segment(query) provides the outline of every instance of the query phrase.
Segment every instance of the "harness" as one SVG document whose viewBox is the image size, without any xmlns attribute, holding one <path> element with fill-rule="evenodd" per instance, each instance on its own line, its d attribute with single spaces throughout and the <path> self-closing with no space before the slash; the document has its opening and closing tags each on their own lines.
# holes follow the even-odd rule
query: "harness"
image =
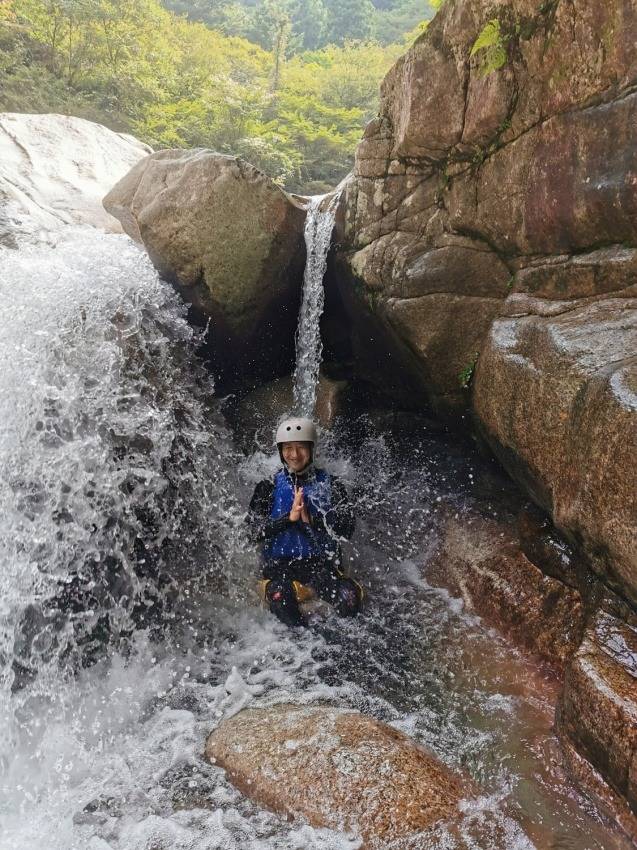
<svg viewBox="0 0 637 850">
<path fill-rule="evenodd" d="M 267 559 L 287 558 L 296 559 L 335 557 L 339 550 L 338 542 L 325 532 L 320 532 L 300 522 L 278 534 L 264 546 L 264 554 Z M 330 477 L 324 470 L 316 470 L 308 479 L 303 481 L 304 500 L 311 517 L 327 514 L 331 506 L 331 486 Z M 270 518 L 278 519 L 290 513 L 294 499 L 295 478 L 286 470 L 280 470 L 274 478 L 274 488 Z"/>
</svg>

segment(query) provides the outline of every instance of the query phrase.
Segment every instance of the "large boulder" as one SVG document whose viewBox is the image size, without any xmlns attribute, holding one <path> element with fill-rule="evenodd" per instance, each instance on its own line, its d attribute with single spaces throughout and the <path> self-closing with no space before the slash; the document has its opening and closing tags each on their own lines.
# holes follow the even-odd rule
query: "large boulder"
<svg viewBox="0 0 637 850">
<path fill-rule="evenodd" d="M 72 224 L 88 225 L 112 232 L 121 232 L 121 224 L 104 210 L 101 201 L 105 193 L 141 159 L 152 149 L 130 136 L 116 133 L 102 126 L 83 119 L 55 114 L 39 115 L 4 113 L 0 115 L 0 245 L 15 247 L 22 241 L 55 241 L 55 234 L 62 227 Z"/>
<path fill-rule="evenodd" d="M 366 848 L 386 847 L 388 841 L 406 839 L 450 818 L 459 818 L 458 804 L 468 789 L 467 782 L 453 775 L 445 766 L 403 734 L 371 718 L 352 711 L 326 705 L 299 706 L 284 704 L 265 709 L 247 709 L 221 724 L 207 739 L 206 758 L 226 770 L 231 781 L 244 793 L 266 807 L 290 817 L 302 816 L 314 826 L 350 832 L 362 836 Z"/>
<path fill-rule="evenodd" d="M 294 335 L 300 300 L 300 288 L 305 254 L 303 234 L 305 211 L 302 203 L 285 193 L 264 174 L 241 159 L 204 150 L 166 150 L 153 154 L 138 164 L 104 199 L 104 207 L 121 221 L 129 235 L 143 243 L 160 274 L 177 285 L 203 321 L 211 319 L 212 330 L 210 337 L 217 368 L 229 379 L 237 374 L 263 376 L 289 371 L 293 362 Z"/>
</svg>

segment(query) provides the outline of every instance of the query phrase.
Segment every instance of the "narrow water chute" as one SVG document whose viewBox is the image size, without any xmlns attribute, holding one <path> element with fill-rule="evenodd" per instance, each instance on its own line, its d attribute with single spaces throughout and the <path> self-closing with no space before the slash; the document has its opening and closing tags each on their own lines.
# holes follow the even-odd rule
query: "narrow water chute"
<svg viewBox="0 0 637 850">
<path fill-rule="evenodd" d="M 341 193 L 337 191 L 331 196 L 315 196 L 310 199 L 305 226 L 305 237 L 307 257 L 304 275 L 302 301 L 296 335 L 296 365 L 294 375 L 294 399 L 295 409 L 299 414 L 311 417 L 314 412 L 322 353 L 322 343 L 320 333 L 320 321 L 324 307 L 324 288 L 323 284 L 336 214 Z"/>
</svg>

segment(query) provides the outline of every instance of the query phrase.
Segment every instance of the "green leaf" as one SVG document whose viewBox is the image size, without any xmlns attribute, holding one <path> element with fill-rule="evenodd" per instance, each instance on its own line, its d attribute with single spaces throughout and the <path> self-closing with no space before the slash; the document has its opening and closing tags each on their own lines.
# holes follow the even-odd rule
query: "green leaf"
<svg viewBox="0 0 637 850">
<path fill-rule="evenodd" d="M 504 66 L 508 58 L 507 51 L 508 41 L 503 35 L 500 24 L 499 19 L 491 19 L 486 24 L 476 39 L 470 51 L 470 58 L 482 51 L 481 62 L 481 75 L 486 75 Z"/>
</svg>

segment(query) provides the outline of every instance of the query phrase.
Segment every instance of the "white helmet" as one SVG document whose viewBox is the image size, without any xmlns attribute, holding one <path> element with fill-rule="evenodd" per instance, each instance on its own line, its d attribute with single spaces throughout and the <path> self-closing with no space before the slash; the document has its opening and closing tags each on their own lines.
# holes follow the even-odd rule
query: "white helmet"
<svg viewBox="0 0 637 850">
<path fill-rule="evenodd" d="M 279 447 L 282 443 L 295 441 L 308 442 L 315 444 L 317 437 L 315 424 L 309 419 L 305 418 L 290 418 L 281 422 L 277 429 L 276 433 L 275 442 Z"/>
</svg>

